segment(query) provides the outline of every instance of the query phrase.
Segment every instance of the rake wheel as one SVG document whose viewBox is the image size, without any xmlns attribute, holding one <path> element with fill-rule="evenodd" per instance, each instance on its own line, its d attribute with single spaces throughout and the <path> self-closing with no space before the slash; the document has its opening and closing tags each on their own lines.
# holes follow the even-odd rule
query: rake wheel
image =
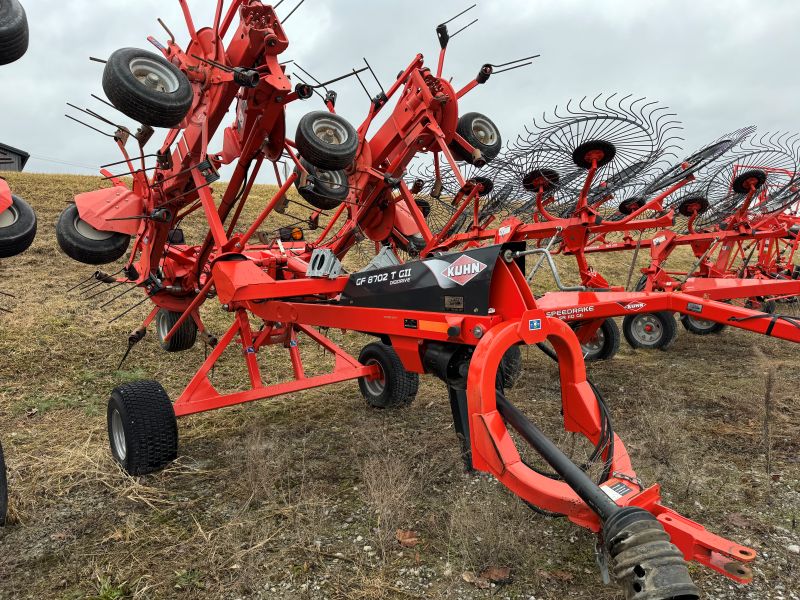
<svg viewBox="0 0 800 600">
<path fill-rule="evenodd" d="M 399 357 L 393 348 L 380 342 L 373 342 L 364 347 L 359 356 L 359 362 L 367 366 L 375 365 L 379 368 L 380 376 L 372 379 L 363 377 L 358 380 L 360 390 L 369 405 L 374 408 L 387 408 L 410 404 L 418 392 L 419 378 L 418 374 L 406 371 Z"/>
<path fill-rule="evenodd" d="M 359 143 L 356 131 L 348 121 L 340 116 L 326 111 L 314 111 L 303 116 L 300 120 L 297 127 L 295 141 L 298 151 L 306 160 L 317 168 L 329 171 L 336 171 L 347 168 L 355 158 Z"/>
<path fill-rule="evenodd" d="M 699 224 L 706 227 L 719 224 L 736 214 L 744 212 L 752 218 L 782 212 L 795 199 L 800 165 L 800 138 L 783 134 L 764 134 L 760 138 L 750 140 L 726 162 L 711 172 L 706 181 L 706 194 L 711 208 L 698 219 Z"/>
<path fill-rule="evenodd" d="M 590 100 L 585 97 L 578 102 L 569 101 L 565 107 L 534 121 L 533 128 L 527 128 L 527 136 L 521 136 L 509 147 L 506 158 L 507 170 L 512 177 L 516 175 L 519 185 L 530 191 L 552 192 L 556 205 L 547 211 L 552 215 L 569 216 L 575 209 L 589 169 L 596 168 L 593 179 L 596 185 L 589 195 L 609 194 L 638 180 L 646 178 L 667 156 L 674 155 L 677 141 L 676 133 L 680 126 L 666 108 L 646 99 L 612 94 L 607 96 L 599 95 Z M 559 174 L 557 183 L 547 177 L 547 186 L 533 191 L 531 182 L 544 170 Z"/>
<path fill-rule="evenodd" d="M 155 320 L 157 333 L 161 347 L 166 351 L 172 353 L 185 351 L 191 349 L 194 345 L 196 341 L 198 329 L 197 325 L 193 319 L 189 318 L 184 321 L 173 336 L 168 340 L 165 339 L 167 335 L 172 329 L 180 318 L 182 313 L 160 309 Z"/>
<path fill-rule="evenodd" d="M 33 243 L 37 230 L 37 219 L 35 213 L 28 203 L 12 194 L 12 205 L 4 211 L 0 212 L 0 258 L 5 258 L 15 256 L 25 251 Z"/>
<path fill-rule="evenodd" d="M 619 327 L 614 319 L 608 318 L 601 325 L 591 340 L 582 344 L 581 347 L 586 361 L 593 361 L 610 360 L 618 353 L 621 339 Z M 580 323 L 575 328 L 576 330 L 580 328 Z"/>
<path fill-rule="evenodd" d="M 26 13 L 18 0 L 1 0 L 0 5 L 0 65 L 10 64 L 23 56 L 27 52 L 29 41 L 29 31 Z"/>
<path fill-rule="evenodd" d="M 126 253 L 130 242 L 130 236 L 118 232 L 102 231 L 96 229 L 80 218 L 77 205 L 72 203 L 61 214 L 56 224 L 57 241 L 62 250 L 71 258 L 81 263 L 95 265 L 106 264 L 116 261 Z"/>
<path fill-rule="evenodd" d="M 309 175 L 309 180 L 306 186 L 301 187 L 299 179 L 294 182 L 300 196 L 315 207 L 321 210 L 328 210 L 335 209 L 347 198 L 349 191 L 348 178 L 346 172 L 342 170 L 330 171 L 319 169 L 301 157 L 300 162 Z"/>
<path fill-rule="evenodd" d="M 186 117 L 192 105 L 194 98 L 193 88 L 185 74 L 162 56 L 148 51 L 135 48 L 123 48 L 112 53 L 105 65 L 102 83 L 104 92 L 114 106 L 121 112 L 132 119 L 153 127 L 175 127 Z"/>
<path fill-rule="evenodd" d="M 691 155 L 681 162 L 674 165 L 665 171 L 647 186 L 646 192 L 652 194 L 667 188 L 681 181 L 687 177 L 707 167 L 719 159 L 725 154 L 740 144 L 755 131 L 754 125 L 738 130 L 722 137 L 709 144 Z"/>
<path fill-rule="evenodd" d="M 655 313 L 628 314 L 623 320 L 623 333 L 627 341 L 632 348 L 648 350 L 668 350 L 677 338 L 677 327 L 675 319 L 671 313 L 665 312 L 657 312 Z"/>
<path fill-rule="evenodd" d="M 456 132 L 472 146 L 480 151 L 484 165 L 492 161 L 500 152 L 502 148 L 502 136 L 493 121 L 483 114 L 475 112 L 463 114 L 458 121 Z M 450 143 L 449 148 L 456 159 L 462 161 L 479 166 L 475 159 L 456 143 Z"/>
<path fill-rule="evenodd" d="M 108 433 L 113 457 L 118 464 L 129 474 L 134 476 L 148 474 L 159 470 L 177 458 L 178 433 L 176 419 L 172 404 L 166 392 L 160 384 L 154 381 L 137 381 L 114 388 L 109 400 L 107 414 Z"/>
</svg>

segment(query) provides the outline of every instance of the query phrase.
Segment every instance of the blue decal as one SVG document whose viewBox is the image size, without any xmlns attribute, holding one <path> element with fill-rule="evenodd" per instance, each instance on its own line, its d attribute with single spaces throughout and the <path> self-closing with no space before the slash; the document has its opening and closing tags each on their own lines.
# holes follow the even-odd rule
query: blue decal
<svg viewBox="0 0 800 600">
<path fill-rule="evenodd" d="M 542 323 L 540 319 L 537 319 L 533 320 L 529 320 L 529 330 L 532 331 L 537 331 L 542 329 Z"/>
</svg>

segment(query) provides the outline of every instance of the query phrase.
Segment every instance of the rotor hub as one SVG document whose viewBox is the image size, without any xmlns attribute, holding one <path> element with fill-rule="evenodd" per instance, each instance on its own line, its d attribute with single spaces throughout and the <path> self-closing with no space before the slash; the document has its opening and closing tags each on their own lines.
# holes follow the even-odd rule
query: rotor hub
<svg viewBox="0 0 800 600">
<path fill-rule="evenodd" d="M 598 168 L 604 166 L 614 160 L 616 153 L 616 147 L 610 142 L 602 140 L 589 140 L 577 146 L 572 153 L 572 158 L 575 165 L 581 168 L 588 169 L 593 167 Z"/>
</svg>

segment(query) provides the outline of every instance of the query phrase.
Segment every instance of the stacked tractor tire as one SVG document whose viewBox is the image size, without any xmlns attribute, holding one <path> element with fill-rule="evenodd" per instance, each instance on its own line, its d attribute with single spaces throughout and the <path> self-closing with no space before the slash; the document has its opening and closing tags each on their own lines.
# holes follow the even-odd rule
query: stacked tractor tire
<svg viewBox="0 0 800 600">
<path fill-rule="evenodd" d="M 9 258 L 24 252 L 32 243 L 35 237 L 37 224 L 35 212 L 26 201 L 13 194 L 4 179 L 0 178 L 0 258 Z M 28 50 L 29 32 L 26 14 L 18 0 L 0 0 L 0 65 L 7 65 L 20 59 Z M 5 525 L 8 503 L 8 488 L 5 459 L 1 442 L 0 445 L 0 526 Z"/>
</svg>

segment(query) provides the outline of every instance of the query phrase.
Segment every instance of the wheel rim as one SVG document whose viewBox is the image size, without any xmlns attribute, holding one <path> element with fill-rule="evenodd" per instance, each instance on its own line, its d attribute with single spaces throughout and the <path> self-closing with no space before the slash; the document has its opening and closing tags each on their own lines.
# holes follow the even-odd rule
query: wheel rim
<svg viewBox="0 0 800 600">
<path fill-rule="evenodd" d="M 317 179 L 330 188 L 336 190 L 338 190 L 344 187 L 343 177 L 339 171 L 317 171 Z"/>
<path fill-rule="evenodd" d="M 179 87 L 179 81 L 176 75 L 168 66 L 157 60 L 145 57 L 138 57 L 131 60 L 129 64 L 130 71 L 139 82 L 146 87 L 151 90 L 163 93 L 173 93 L 177 91 Z"/>
<path fill-rule="evenodd" d="M 15 207 L 12 205 L 5 210 L 0 213 L 0 229 L 9 227 L 13 225 L 17 222 L 19 218 L 19 214 Z"/>
<path fill-rule="evenodd" d="M 483 145 L 490 146 L 494 145 L 498 139 L 498 135 L 495 128 L 487 119 L 481 118 L 475 118 L 472 123 L 472 132 Z"/>
<path fill-rule="evenodd" d="M 598 329 L 594 336 L 588 341 L 580 345 L 585 358 L 588 358 L 596 356 L 601 352 L 605 344 L 605 335 L 602 329 Z"/>
<path fill-rule="evenodd" d="M 101 241 L 109 239 L 113 236 L 113 232 L 100 231 L 96 229 L 83 220 L 78 216 L 76 216 L 73 223 L 74 228 L 78 234 L 87 239 L 94 241 Z"/>
<path fill-rule="evenodd" d="M 663 335 L 663 326 L 660 320 L 656 317 L 649 314 L 644 314 L 636 317 L 632 323 L 631 330 L 635 340 L 640 343 L 646 345 L 653 345 L 659 342 Z"/>
<path fill-rule="evenodd" d="M 380 372 L 380 376 L 373 379 L 365 378 L 364 383 L 366 390 L 371 396 L 378 397 L 382 395 L 386 388 L 386 382 L 384 370 L 378 361 L 374 359 L 371 359 L 366 362 L 366 366 L 377 366 Z"/>
<path fill-rule="evenodd" d="M 115 453 L 120 460 L 124 461 L 127 455 L 127 449 L 123 425 L 122 418 L 120 412 L 115 409 L 112 414 L 111 432 L 112 434 L 112 443 L 114 447 Z"/>
<path fill-rule="evenodd" d="M 157 321 L 157 333 L 161 342 L 164 343 L 165 339 L 171 328 L 167 322 L 166 315 L 162 312 L 160 312 Z"/>
<path fill-rule="evenodd" d="M 342 124 L 335 120 L 330 118 L 320 118 L 315 121 L 312 128 L 314 135 L 322 141 L 328 144 L 337 146 L 346 143 L 350 136 L 348 131 Z"/>
<path fill-rule="evenodd" d="M 694 327 L 699 330 L 709 330 L 714 328 L 717 323 L 713 321 L 703 319 L 699 319 L 691 316 L 686 316 L 688 322 Z"/>
</svg>

